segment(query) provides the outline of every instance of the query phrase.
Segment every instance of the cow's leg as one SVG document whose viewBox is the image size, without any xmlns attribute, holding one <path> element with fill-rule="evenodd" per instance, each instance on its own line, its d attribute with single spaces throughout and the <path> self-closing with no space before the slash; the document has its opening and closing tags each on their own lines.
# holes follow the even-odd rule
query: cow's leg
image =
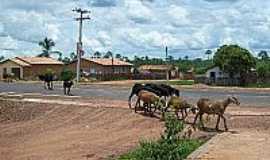
<svg viewBox="0 0 270 160">
<path fill-rule="evenodd" d="M 218 131 L 219 129 L 220 117 L 222 116 L 218 115 L 216 126 L 216 130 Z"/>
<path fill-rule="evenodd" d="M 201 113 L 200 116 L 200 122 L 202 126 L 203 130 L 205 127 L 204 126 L 203 117 L 203 113 Z"/>
<path fill-rule="evenodd" d="M 227 123 L 226 122 L 226 117 L 225 119 L 224 115 L 220 115 L 221 117 L 221 119 L 222 117 L 224 121 L 224 125 L 225 131 L 228 131 Z"/>
<path fill-rule="evenodd" d="M 197 119 L 200 113 L 201 112 L 198 112 L 195 117 L 193 122 L 193 126 L 195 126 Z"/>
<path fill-rule="evenodd" d="M 68 95 L 72 95 L 70 93 L 70 87 L 68 87 Z"/>
</svg>

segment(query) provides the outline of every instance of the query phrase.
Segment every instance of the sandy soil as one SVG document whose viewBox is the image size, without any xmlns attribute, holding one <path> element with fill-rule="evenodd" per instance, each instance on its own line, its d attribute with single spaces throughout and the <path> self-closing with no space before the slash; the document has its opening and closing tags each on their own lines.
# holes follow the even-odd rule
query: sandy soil
<svg viewBox="0 0 270 160">
<path fill-rule="evenodd" d="M 158 138 L 162 130 L 162 124 L 159 120 L 142 116 L 134 113 L 130 109 L 114 108 L 95 108 L 91 107 L 54 105 L 31 103 L 23 103 L 5 102 L 1 101 L 0 128 L 0 159 L 7 160 L 60 160 L 103 159 L 111 155 L 118 155 L 134 148 L 140 139 L 153 138 Z"/>
<path fill-rule="evenodd" d="M 163 122 L 156 118 L 152 118 L 136 114 L 128 108 L 126 102 L 122 101 L 106 101 L 97 99 L 90 102 L 86 100 L 82 102 L 86 105 L 53 104 L 26 102 L 19 102 L 0 100 L 0 159 L 7 160 L 70 160 L 93 159 L 105 159 L 110 156 L 115 156 L 126 152 L 135 147 L 141 139 L 154 139 L 159 137 L 163 129 Z M 263 113 L 269 113 L 270 109 L 266 108 L 240 107 L 229 107 L 227 115 L 230 133 L 234 133 L 240 130 L 251 130 L 262 132 L 270 132 L 270 116 L 257 116 Z M 202 138 L 212 136 L 217 133 L 209 129 L 208 132 L 197 131 L 193 136 Z M 206 122 L 207 127 L 212 128 L 215 126 L 215 117 Z M 188 120 L 192 122 L 194 116 L 190 116 Z M 223 126 L 221 122 L 220 126 L 221 130 Z"/>
</svg>

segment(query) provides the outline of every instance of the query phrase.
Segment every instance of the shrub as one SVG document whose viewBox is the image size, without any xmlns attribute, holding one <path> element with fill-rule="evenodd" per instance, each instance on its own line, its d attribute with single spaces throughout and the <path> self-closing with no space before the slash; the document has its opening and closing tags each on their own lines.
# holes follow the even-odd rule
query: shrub
<svg viewBox="0 0 270 160">
<path fill-rule="evenodd" d="M 194 80 L 177 80 L 175 81 L 169 81 L 169 84 L 174 85 L 194 85 L 195 84 Z"/>
<path fill-rule="evenodd" d="M 75 73 L 70 70 L 66 69 L 64 69 L 61 73 L 61 80 L 64 81 L 68 81 L 72 80 L 75 76 Z"/>
<path fill-rule="evenodd" d="M 169 114 L 165 116 L 165 129 L 164 133 L 158 141 L 141 141 L 138 148 L 131 152 L 127 154 L 123 155 L 119 157 L 119 160 L 143 160 L 141 159 L 148 160 L 180 160 L 184 159 L 192 152 L 200 146 L 204 142 L 197 140 L 186 139 L 182 139 L 178 136 L 181 131 L 182 131 L 184 127 L 183 123 L 178 121 L 175 116 Z"/>
</svg>

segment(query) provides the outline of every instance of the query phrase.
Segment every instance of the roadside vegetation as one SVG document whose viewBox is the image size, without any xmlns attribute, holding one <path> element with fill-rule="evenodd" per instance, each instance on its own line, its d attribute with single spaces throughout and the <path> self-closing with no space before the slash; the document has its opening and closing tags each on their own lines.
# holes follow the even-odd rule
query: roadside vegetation
<svg viewBox="0 0 270 160">
<path fill-rule="evenodd" d="M 138 147 L 134 150 L 129 152 L 129 153 L 122 155 L 117 159 L 120 160 L 140 160 L 144 159 L 151 160 L 180 160 L 184 159 L 191 153 L 204 143 L 204 141 L 203 140 L 191 139 L 186 139 L 182 137 L 181 136 L 181 132 L 183 132 L 184 127 L 185 127 L 183 123 L 176 119 L 176 117 L 170 114 L 167 114 L 165 118 L 165 130 L 160 139 L 156 141 L 146 140 L 141 141 Z"/>
</svg>

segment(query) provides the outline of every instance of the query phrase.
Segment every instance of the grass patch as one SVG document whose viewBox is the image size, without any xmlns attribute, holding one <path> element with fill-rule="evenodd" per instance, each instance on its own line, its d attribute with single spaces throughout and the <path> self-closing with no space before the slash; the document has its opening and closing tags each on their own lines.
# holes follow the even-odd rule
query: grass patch
<svg viewBox="0 0 270 160">
<path fill-rule="evenodd" d="M 169 81 L 169 84 L 172 85 L 194 85 L 195 84 L 194 80 L 175 80 L 173 81 Z"/>
<path fill-rule="evenodd" d="M 183 123 L 178 121 L 175 116 L 168 114 L 170 115 L 166 115 L 165 122 L 165 130 L 160 139 L 156 141 L 141 141 L 138 147 L 134 150 L 129 152 L 129 153 L 122 155 L 117 159 L 119 160 L 182 160 L 184 159 L 191 153 L 204 143 L 204 141 L 195 139 L 184 139 L 179 136 L 179 133 L 183 131 L 184 127 Z"/>
<path fill-rule="evenodd" d="M 245 87 L 248 88 L 270 88 L 270 83 L 255 83 L 251 84 L 249 84 Z"/>
<path fill-rule="evenodd" d="M 121 156 L 118 160 L 146 160 L 144 159 L 151 160 L 180 160 L 184 159 L 191 153 L 204 143 L 203 142 L 198 140 L 187 139 L 185 140 L 178 140 L 172 143 L 163 140 L 155 141 L 144 141 L 140 142 L 139 147 L 133 151 Z"/>
</svg>

